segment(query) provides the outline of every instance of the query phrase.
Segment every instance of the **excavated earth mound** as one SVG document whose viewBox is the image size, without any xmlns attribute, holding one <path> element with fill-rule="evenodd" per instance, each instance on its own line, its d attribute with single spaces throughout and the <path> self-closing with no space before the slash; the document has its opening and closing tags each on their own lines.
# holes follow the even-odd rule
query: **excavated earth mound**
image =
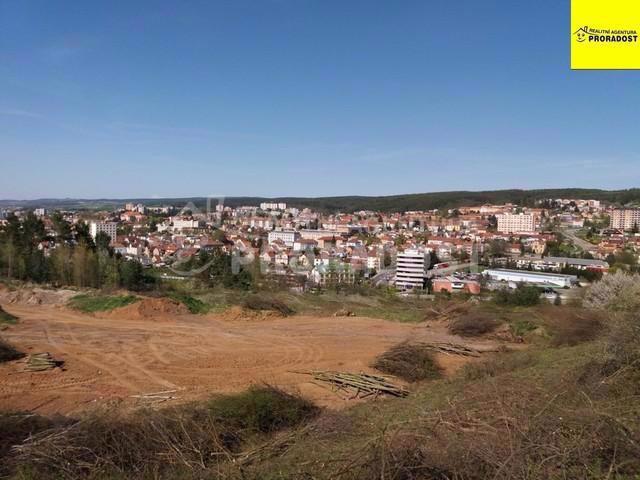
<svg viewBox="0 0 640 480">
<path fill-rule="evenodd" d="M 38 305 L 64 305 L 71 297 L 76 296 L 78 292 L 71 290 L 60 289 L 52 290 L 40 288 L 21 288 L 12 290 L 3 285 L 0 285 L 0 303 L 11 304 Z"/>
<path fill-rule="evenodd" d="M 175 300 L 167 298 L 145 298 L 132 304 L 106 312 L 99 313 L 97 316 L 104 317 L 119 317 L 134 320 L 143 320 L 165 318 L 180 315 L 188 314 L 189 310 L 185 305 Z"/>
</svg>

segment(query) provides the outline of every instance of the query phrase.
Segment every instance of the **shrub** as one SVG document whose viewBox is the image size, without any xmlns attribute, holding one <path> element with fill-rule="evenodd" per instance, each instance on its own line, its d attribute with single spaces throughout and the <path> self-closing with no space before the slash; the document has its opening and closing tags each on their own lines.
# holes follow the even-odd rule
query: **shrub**
<svg viewBox="0 0 640 480">
<path fill-rule="evenodd" d="M 393 375 L 410 382 L 414 382 L 424 380 L 436 379 L 441 377 L 441 370 L 433 358 L 433 354 L 427 347 L 417 344 L 402 343 L 393 347 L 376 358 L 372 365 L 372 367 L 382 372 Z"/>
<path fill-rule="evenodd" d="M 0 363 L 7 362 L 23 358 L 25 354 L 17 350 L 12 346 L 1 339 L 0 340 Z"/>
<path fill-rule="evenodd" d="M 115 296 L 105 295 L 91 295 L 81 294 L 71 298 L 68 304 L 71 308 L 87 313 L 91 313 L 101 311 L 107 311 L 122 307 L 138 301 L 138 297 L 131 295 L 119 295 Z"/>
<path fill-rule="evenodd" d="M 621 311 L 632 311 L 640 308 L 640 275 L 634 274 L 632 275 L 619 271 L 602 278 L 599 282 L 595 283 L 588 288 L 585 294 L 583 301 L 584 306 L 591 309 Z"/>
<path fill-rule="evenodd" d="M 284 316 L 288 316 L 296 312 L 280 300 L 273 298 L 269 298 L 259 295 L 251 295 L 245 299 L 243 306 L 251 310 L 261 311 L 262 310 L 275 311 Z"/>
<path fill-rule="evenodd" d="M 11 466 L 26 470 L 31 478 L 205 478 L 203 471 L 233 457 L 242 445 L 254 436 L 297 425 L 317 413 L 319 409 L 306 400 L 271 387 L 255 387 L 244 393 L 219 397 L 207 403 L 192 404 L 156 410 L 139 410 L 132 413 L 117 411 L 95 411 L 78 420 L 68 420 L 24 439 L 20 433 L 12 436 L 17 444 Z"/>
<path fill-rule="evenodd" d="M 223 424 L 234 430 L 268 433 L 284 428 L 291 427 L 301 423 L 316 415 L 320 411 L 311 402 L 299 396 L 287 393 L 277 388 L 269 386 L 259 387 L 255 386 L 244 392 L 234 395 L 221 396 L 208 402 L 208 411 Z"/>
<path fill-rule="evenodd" d="M 537 328 L 537 325 L 533 322 L 529 320 L 525 319 L 518 319 L 513 321 L 510 325 L 511 332 L 516 336 L 521 337 Z"/>
<path fill-rule="evenodd" d="M 93 413 L 64 427 L 55 427 L 41 432 L 28 439 L 17 447 L 16 467 L 26 468 L 33 478 L 70 478 L 87 477 L 110 478 L 117 477 L 140 478 L 165 474 L 177 463 L 191 468 L 198 466 L 204 468 L 215 461 L 216 456 L 226 451 L 218 429 L 205 410 L 197 407 L 184 407 L 157 411 L 139 411 L 129 415 L 114 411 Z"/>
<path fill-rule="evenodd" d="M 478 336 L 489 333 L 495 330 L 500 323 L 493 318 L 481 313 L 468 313 L 457 318 L 450 323 L 448 329 L 450 333 L 457 335 L 468 337 Z"/>
<path fill-rule="evenodd" d="M 505 288 L 500 289 L 494 292 L 493 298 L 495 302 L 502 305 L 525 306 L 537 305 L 540 301 L 540 291 L 538 287 L 519 284 L 516 289 L 512 289 L 512 290 Z"/>
<path fill-rule="evenodd" d="M 535 381 L 500 379 L 505 381 L 479 382 L 447 401 L 446 405 L 433 411 L 403 430 L 389 428 L 367 444 L 365 449 L 359 444 L 336 466 L 336 472 L 354 471 L 353 475 L 338 475 L 342 478 L 386 478 L 399 480 L 420 479 L 457 479 L 478 480 L 490 478 L 497 480 L 524 479 L 568 479 L 635 478 L 640 470 L 640 436 L 634 427 L 638 420 L 637 407 L 619 401 L 615 406 L 590 402 L 583 392 L 569 391 L 561 383 L 553 389 L 543 388 Z"/>
<path fill-rule="evenodd" d="M 631 375 L 630 379 L 636 386 L 640 386 L 640 378 L 638 375 L 640 372 L 640 314 L 636 312 L 613 319 L 605 342 L 605 359 L 602 372 L 606 375 L 613 375 L 626 369 Z"/>
<path fill-rule="evenodd" d="M 8 476 L 9 472 L 8 465 L 12 447 L 21 443 L 31 436 L 50 428 L 54 425 L 55 421 L 46 417 L 26 412 L 0 412 L 0 444 L 0 477 Z"/>
</svg>

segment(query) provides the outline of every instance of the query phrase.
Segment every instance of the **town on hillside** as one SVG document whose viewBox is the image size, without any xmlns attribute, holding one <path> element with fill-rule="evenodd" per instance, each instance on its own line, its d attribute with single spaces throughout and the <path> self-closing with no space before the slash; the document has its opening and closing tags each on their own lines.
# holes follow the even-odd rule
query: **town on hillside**
<svg viewBox="0 0 640 480">
<path fill-rule="evenodd" d="M 296 291 L 358 285 L 395 288 L 403 294 L 456 293 L 478 294 L 483 289 L 514 288 L 522 283 L 540 286 L 550 300 L 560 302 L 571 295 L 571 288 L 598 279 L 612 269 L 635 270 L 640 243 L 640 208 L 624 208 L 596 200 L 572 199 L 545 199 L 536 201 L 534 208 L 511 204 L 464 206 L 452 209 L 390 213 L 366 210 L 348 213 L 322 213 L 277 202 L 231 208 L 220 202 L 203 212 L 194 206 L 127 204 L 114 211 L 23 209 L 0 210 L 0 224 L 6 228 L 29 221 L 41 222 L 42 232 L 36 248 L 43 259 L 51 258 L 66 244 L 85 242 L 104 246 L 122 261 L 135 263 L 158 278 L 179 280 L 208 272 L 206 268 L 216 258 L 230 258 L 231 274 L 259 271 L 264 281 L 272 281 Z M 7 276 L 23 277 L 17 266 Z M 86 286 L 98 286 L 87 280 Z"/>
</svg>

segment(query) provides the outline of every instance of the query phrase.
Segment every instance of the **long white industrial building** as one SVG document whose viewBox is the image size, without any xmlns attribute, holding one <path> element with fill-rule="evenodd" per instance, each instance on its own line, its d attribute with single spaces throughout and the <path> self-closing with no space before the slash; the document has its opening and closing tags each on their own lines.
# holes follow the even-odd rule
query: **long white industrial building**
<svg viewBox="0 0 640 480">
<path fill-rule="evenodd" d="M 577 276 L 553 273 L 534 272 L 522 270 L 502 269 L 488 269 L 482 273 L 492 280 L 519 283 L 523 283 L 539 285 L 562 287 L 569 287 L 577 282 Z"/>
</svg>

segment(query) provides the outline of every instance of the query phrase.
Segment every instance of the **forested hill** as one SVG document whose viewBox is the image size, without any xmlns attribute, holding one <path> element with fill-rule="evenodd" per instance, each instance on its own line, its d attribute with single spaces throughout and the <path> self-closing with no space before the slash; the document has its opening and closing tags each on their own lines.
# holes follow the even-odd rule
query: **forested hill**
<svg viewBox="0 0 640 480">
<path fill-rule="evenodd" d="M 330 212 L 340 211 L 345 212 L 368 210 L 391 212 L 451 208 L 465 205 L 472 206 L 488 203 L 500 204 L 509 202 L 519 205 L 533 205 L 536 200 L 547 198 L 568 198 L 601 200 L 621 205 L 640 203 L 640 188 L 621 190 L 610 190 L 569 188 L 571 189 L 505 190 L 481 191 L 455 191 L 386 196 L 350 196 L 309 198 L 301 197 L 279 197 L 275 198 L 253 197 L 227 197 L 223 200 L 225 205 L 234 207 L 242 205 L 257 205 L 262 202 L 285 202 L 290 206 L 301 208 L 307 207 L 316 210 Z M 173 205 L 180 207 L 192 201 L 198 208 L 206 208 L 206 199 L 202 197 L 190 198 L 162 198 L 150 199 L 140 198 L 118 199 L 44 199 L 16 201 L 12 200 L 0 200 L 0 207 L 15 207 L 34 208 L 38 207 L 68 209 L 105 209 L 121 207 L 128 202 L 142 203 L 146 205 Z"/>
</svg>

